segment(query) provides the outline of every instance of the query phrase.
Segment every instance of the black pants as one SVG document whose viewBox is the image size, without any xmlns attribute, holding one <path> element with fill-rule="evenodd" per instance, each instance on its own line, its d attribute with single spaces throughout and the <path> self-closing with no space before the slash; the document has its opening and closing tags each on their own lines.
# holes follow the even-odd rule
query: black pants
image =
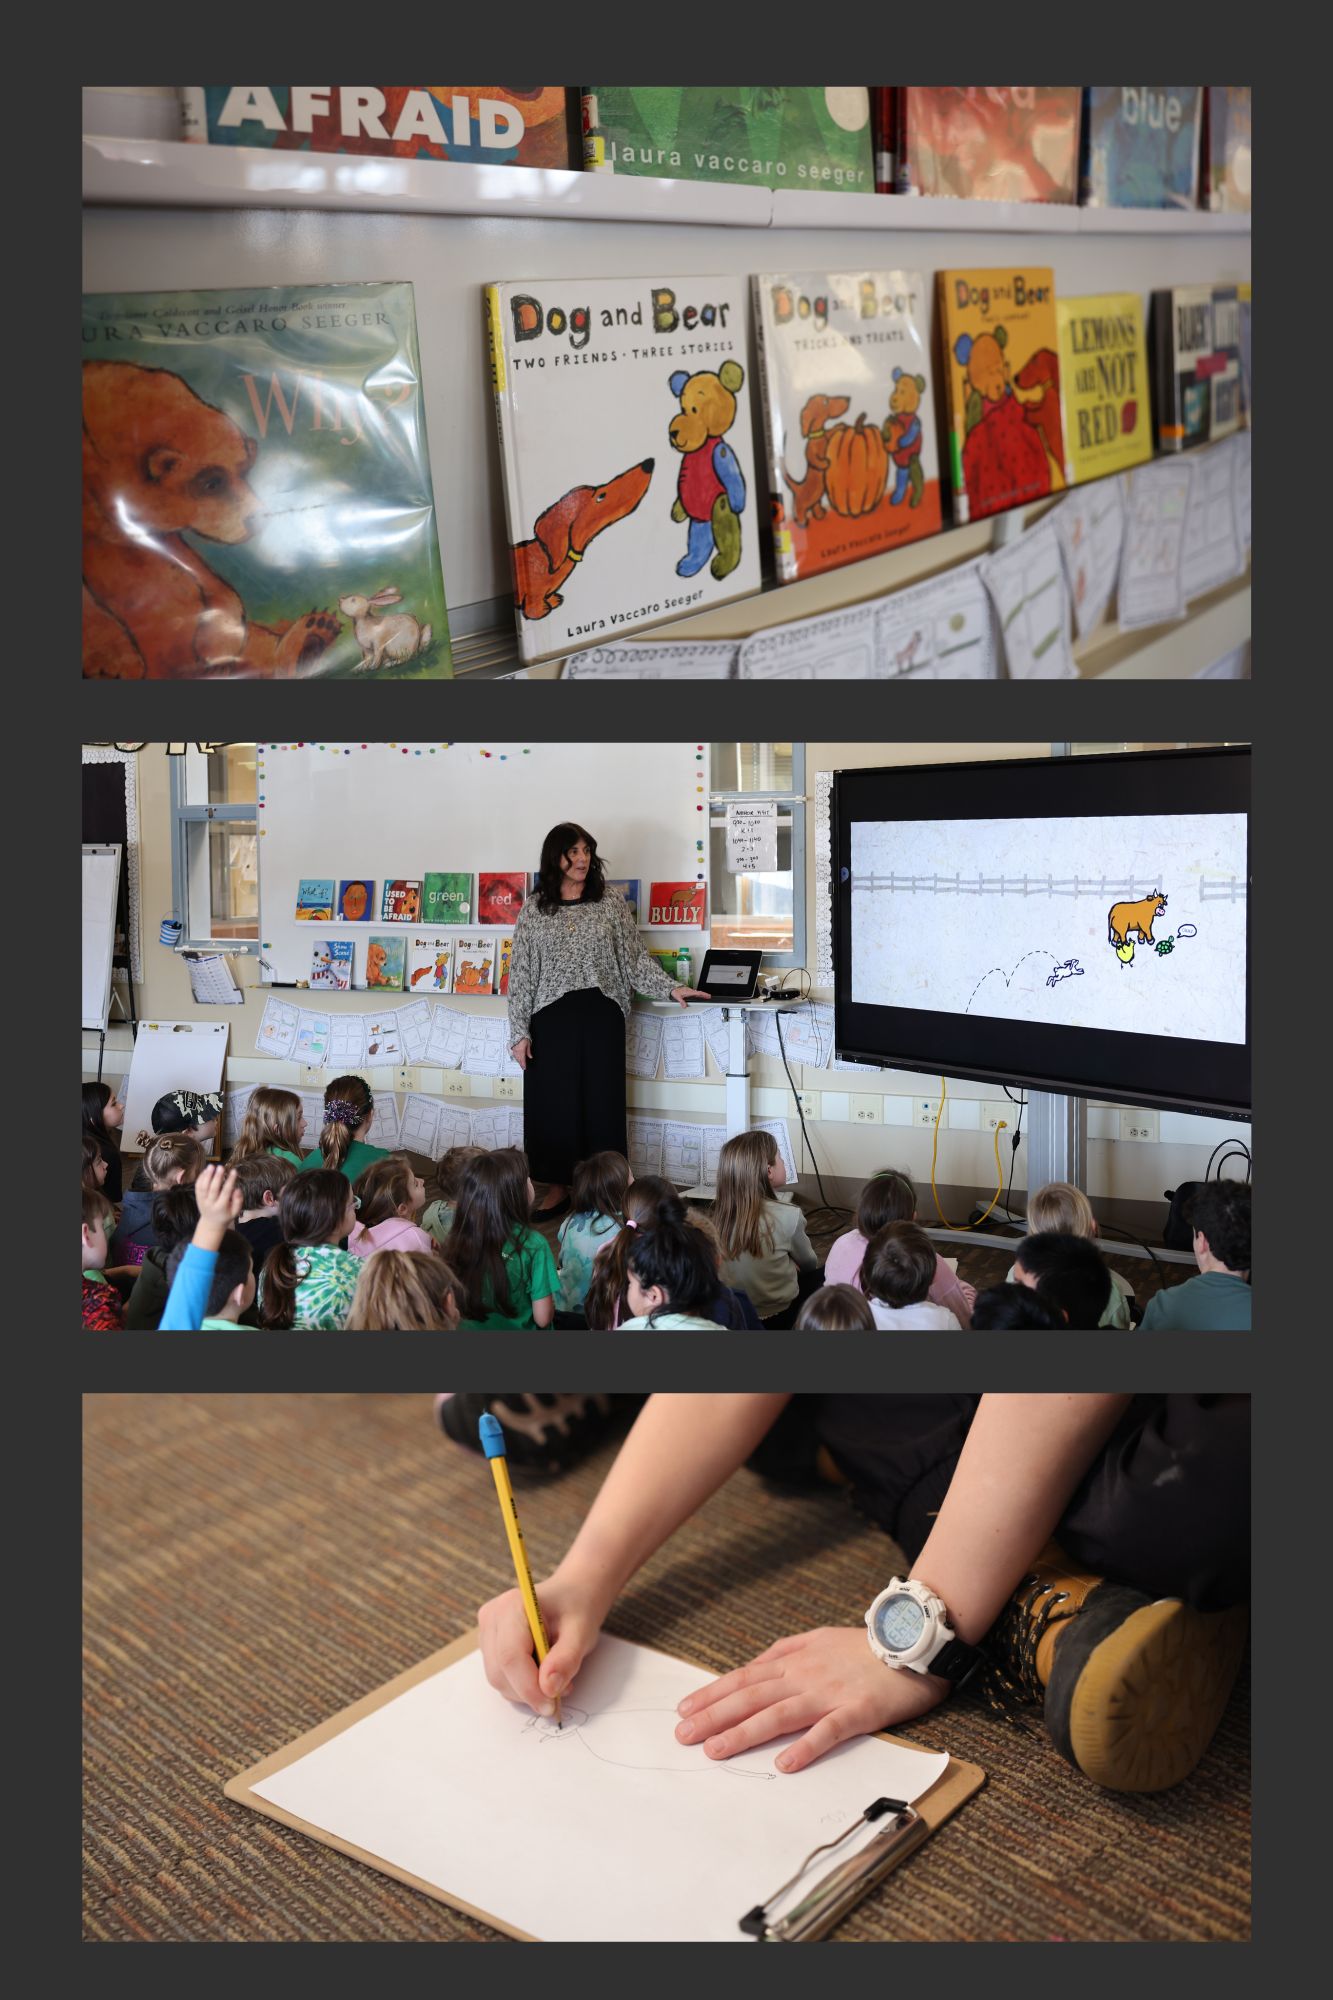
<svg viewBox="0 0 1333 2000">
<path fill-rule="evenodd" d="M 1090 1571 L 1156 1596 L 1177 1596 L 1205 1611 L 1245 1602 L 1249 1595 L 1250 1398 L 1243 1395 L 1154 1395 L 1135 1397 L 1115 1431 L 1072 1495 L 1054 1534 L 1068 1556 Z M 919 1555 L 952 1480 L 979 1395 L 807 1395 L 794 1398 L 752 1461 L 758 1470 L 798 1470 L 822 1443 L 852 1484 L 858 1506 L 891 1535 L 911 1562 Z"/>
<path fill-rule="evenodd" d="M 568 1186 L 576 1162 L 604 1149 L 628 1154 L 625 1085 L 625 1021 L 618 1006 L 597 988 L 583 988 L 568 994 L 534 1014 L 530 1028 L 532 1051 L 524 1076 L 524 1143 L 533 1180 Z"/>
</svg>

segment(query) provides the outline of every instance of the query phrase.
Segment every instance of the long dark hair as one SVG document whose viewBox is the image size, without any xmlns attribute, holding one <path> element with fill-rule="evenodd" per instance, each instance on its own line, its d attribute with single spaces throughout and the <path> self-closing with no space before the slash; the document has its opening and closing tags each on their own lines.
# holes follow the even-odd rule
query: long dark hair
<svg viewBox="0 0 1333 2000">
<path fill-rule="evenodd" d="M 461 1317 L 477 1321 L 492 1314 L 511 1319 L 514 1308 L 503 1251 L 517 1232 L 527 1227 L 530 1219 L 527 1157 L 516 1149 L 502 1148 L 487 1152 L 468 1162 L 463 1172 L 451 1228 L 442 1253 L 458 1279 Z"/>
<path fill-rule="evenodd" d="M 610 1331 L 627 1314 L 626 1288 L 629 1259 L 637 1231 L 652 1228 L 666 1220 L 686 1226 L 686 1211 L 677 1188 L 663 1176 L 649 1175 L 636 1178 L 624 1195 L 623 1212 L 626 1224 L 597 1254 L 585 1303 L 585 1315 L 590 1330 Z"/>
<path fill-rule="evenodd" d="M 604 866 L 597 852 L 597 844 L 592 835 L 577 823 L 565 822 L 552 828 L 543 841 L 537 887 L 537 904 L 542 914 L 549 914 L 560 909 L 563 900 L 561 892 L 562 876 L 561 861 L 580 840 L 588 845 L 591 859 L 581 898 L 584 903 L 599 902 L 605 894 Z"/>
<path fill-rule="evenodd" d="M 717 1290 L 717 1274 L 701 1234 L 673 1216 L 665 1216 L 651 1228 L 630 1232 L 632 1243 L 628 1255 L 628 1269 L 645 1290 L 660 1286 L 665 1295 L 664 1312 L 702 1316 Z"/>
<path fill-rule="evenodd" d="M 296 1292 L 302 1274 L 298 1269 L 298 1249 L 326 1243 L 345 1215 L 350 1189 L 346 1176 L 330 1168 L 301 1171 L 282 1192 L 279 1208 L 284 1240 L 270 1251 L 263 1267 L 262 1298 L 259 1317 L 264 1328 L 294 1327 Z"/>
<path fill-rule="evenodd" d="M 626 1193 L 631 1183 L 628 1161 L 624 1155 L 612 1150 L 604 1150 L 578 1161 L 573 1169 L 570 1202 L 571 1213 L 610 1217 L 622 1221 Z"/>
<path fill-rule="evenodd" d="M 105 1108 L 111 1102 L 113 1093 L 105 1082 L 87 1082 L 82 1085 L 82 1130 L 92 1135 L 101 1151 L 109 1150 L 114 1143 L 104 1121 Z"/>
</svg>

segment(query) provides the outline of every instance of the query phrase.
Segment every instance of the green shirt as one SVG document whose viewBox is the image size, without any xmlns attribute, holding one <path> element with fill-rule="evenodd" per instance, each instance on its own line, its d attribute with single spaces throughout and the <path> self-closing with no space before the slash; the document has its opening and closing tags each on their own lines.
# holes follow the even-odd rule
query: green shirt
<svg viewBox="0 0 1333 2000">
<path fill-rule="evenodd" d="M 339 1169 L 351 1184 L 369 1167 L 377 1161 L 388 1157 L 387 1151 L 354 1139 L 351 1143 L 343 1163 Z M 301 1170 L 323 1169 L 326 1163 L 321 1149 L 316 1148 L 298 1163 Z"/>
<path fill-rule="evenodd" d="M 1139 1331 L 1164 1330 L 1249 1330 L 1251 1326 L 1251 1287 L 1246 1280 L 1227 1272 L 1204 1272 L 1182 1284 L 1158 1292 L 1147 1302 Z"/>
<path fill-rule="evenodd" d="M 281 1146 L 273 1145 L 268 1148 L 269 1153 L 276 1157 L 288 1161 L 299 1170 L 303 1164 L 301 1156 L 296 1152 Z"/>
<path fill-rule="evenodd" d="M 238 1322 L 222 1317 L 205 1317 L 200 1323 L 200 1330 L 214 1330 L 235 1331 L 239 1330 Z"/>
<path fill-rule="evenodd" d="M 309 1267 L 296 1285 L 293 1327 L 299 1330 L 340 1330 L 347 1326 L 351 1307 L 363 1261 L 333 1245 L 294 1246 L 295 1259 Z M 258 1301 L 263 1299 L 264 1277 L 260 1275 Z"/>
<path fill-rule="evenodd" d="M 527 1330 L 536 1326 L 531 1307 L 535 1300 L 556 1296 L 558 1275 L 552 1251 L 545 1237 L 535 1230 L 526 1228 L 514 1233 L 503 1252 L 512 1309 L 511 1317 L 490 1310 L 482 1318 L 461 1320 L 459 1331 L 502 1330 Z M 483 1294 L 483 1303 L 490 1304 L 489 1287 Z"/>
</svg>

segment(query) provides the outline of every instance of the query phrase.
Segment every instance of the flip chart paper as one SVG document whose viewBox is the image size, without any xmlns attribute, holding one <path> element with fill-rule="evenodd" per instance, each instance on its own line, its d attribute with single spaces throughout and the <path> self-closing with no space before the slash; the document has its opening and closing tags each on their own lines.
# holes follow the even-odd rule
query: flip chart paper
<svg viewBox="0 0 1333 2000">
<path fill-rule="evenodd" d="M 777 869 L 777 801 L 762 801 L 728 801 L 726 808 L 726 867 L 730 874 L 771 873 Z"/>
</svg>

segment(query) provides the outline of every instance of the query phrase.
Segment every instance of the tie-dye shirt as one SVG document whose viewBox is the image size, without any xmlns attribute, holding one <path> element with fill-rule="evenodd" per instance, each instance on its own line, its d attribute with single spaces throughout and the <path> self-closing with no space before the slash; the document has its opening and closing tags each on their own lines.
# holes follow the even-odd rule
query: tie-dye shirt
<svg viewBox="0 0 1333 2000">
<path fill-rule="evenodd" d="M 363 1261 L 333 1245 L 298 1246 L 294 1251 L 299 1266 L 309 1266 L 304 1275 L 299 1276 L 295 1294 L 293 1327 L 297 1330 L 339 1331 L 346 1326 Z M 263 1280 L 261 1276 L 259 1292 L 262 1306 Z"/>
<path fill-rule="evenodd" d="M 619 1233 L 622 1226 L 614 1217 L 587 1211 L 568 1216 L 560 1228 L 558 1264 L 560 1287 L 557 1297 L 558 1310 L 572 1314 L 582 1314 L 591 1281 L 594 1261 L 599 1251 Z"/>
</svg>

